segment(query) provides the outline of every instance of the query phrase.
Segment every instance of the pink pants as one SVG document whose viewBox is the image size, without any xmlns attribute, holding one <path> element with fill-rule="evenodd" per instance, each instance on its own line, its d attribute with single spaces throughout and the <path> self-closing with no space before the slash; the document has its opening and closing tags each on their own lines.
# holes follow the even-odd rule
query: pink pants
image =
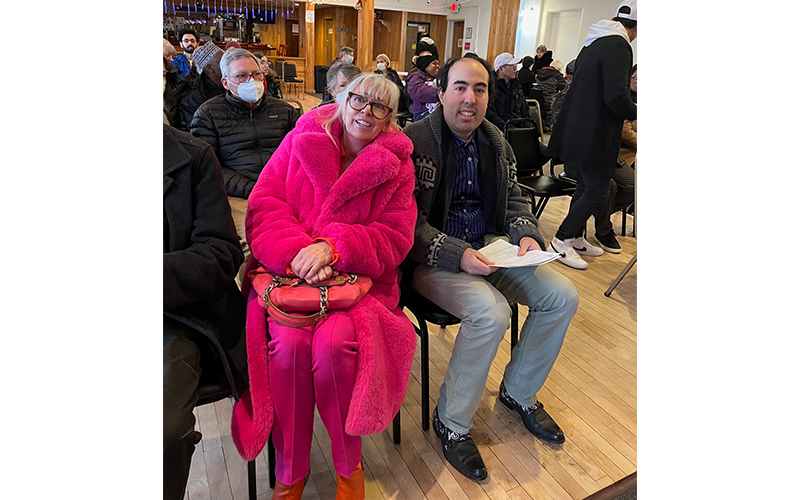
<svg viewBox="0 0 800 500">
<path fill-rule="evenodd" d="M 276 479 L 289 486 L 303 479 L 308 474 L 313 433 L 315 402 L 330 437 L 334 466 L 339 476 L 348 477 L 352 475 L 361 459 L 361 437 L 347 435 L 344 430 L 356 377 L 357 344 L 352 320 L 346 312 L 332 312 L 316 326 L 301 329 L 282 326 L 269 317 L 269 373 L 274 402 L 275 414 L 272 435 L 276 451 Z"/>
</svg>

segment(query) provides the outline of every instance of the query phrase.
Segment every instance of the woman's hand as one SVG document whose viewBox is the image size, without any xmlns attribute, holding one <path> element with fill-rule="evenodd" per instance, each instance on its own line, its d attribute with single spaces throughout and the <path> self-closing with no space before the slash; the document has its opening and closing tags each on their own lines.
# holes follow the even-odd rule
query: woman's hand
<svg viewBox="0 0 800 500">
<path fill-rule="evenodd" d="M 312 277 L 304 279 L 308 284 L 314 284 L 328 279 L 339 274 L 338 271 L 333 270 L 332 266 L 325 265 Z"/>
<path fill-rule="evenodd" d="M 314 283 L 322 279 L 326 279 L 332 275 L 333 270 L 328 264 L 332 261 L 333 255 L 330 245 L 325 240 L 306 247 L 299 251 L 290 264 L 292 271 L 300 278 L 304 279 L 310 283 Z M 324 271 L 325 266 L 330 270 Z M 320 279 L 320 275 L 325 277 Z"/>
</svg>

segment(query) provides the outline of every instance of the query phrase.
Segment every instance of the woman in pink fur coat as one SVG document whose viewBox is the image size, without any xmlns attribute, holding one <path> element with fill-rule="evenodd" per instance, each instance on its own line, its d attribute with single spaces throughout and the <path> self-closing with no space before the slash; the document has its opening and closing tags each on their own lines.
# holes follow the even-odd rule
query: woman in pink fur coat
<svg viewBox="0 0 800 500">
<path fill-rule="evenodd" d="M 233 409 L 232 434 L 240 454 L 247 460 L 254 459 L 263 448 L 271 430 L 276 450 L 276 486 L 273 498 L 300 498 L 309 469 L 315 403 L 331 438 L 333 463 L 338 475 L 336 499 L 365 498 L 360 436 L 384 430 L 401 406 L 407 387 L 416 340 L 412 324 L 398 307 L 400 274 L 397 268 L 412 246 L 416 213 L 411 141 L 394 125 L 399 92 L 395 84 L 379 75 L 366 73 L 353 80 L 335 103 L 317 108 L 303 115 L 264 168 L 251 194 L 246 219 L 246 234 L 253 254 L 247 270 L 262 265 L 275 274 L 287 275 L 287 270 L 313 284 L 342 271 L 370 276 L 374 283 L 369 293 L 351 309 L 332 311 L 312 328 L 291 328 L 267 319 L 249 282 L 243 283 L 243 292 L 248 294 L 247 341 L 250 387 Z"/>
</svg>

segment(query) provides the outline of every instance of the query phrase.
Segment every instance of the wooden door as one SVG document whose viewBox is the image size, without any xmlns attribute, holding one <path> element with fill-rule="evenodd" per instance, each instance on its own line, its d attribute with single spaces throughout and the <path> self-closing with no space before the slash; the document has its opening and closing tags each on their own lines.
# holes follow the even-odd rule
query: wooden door
<svg viewBox="0 0 800 500">
<path fill-rule="evenodd" d="M 334 57 L 334 49 L 335 43 L 334 36 L 334 23 L 332 18 L 326 18 L 324 21 L 324 58 L 321 64 L 326 65 L 333 61 Z"/>
<path fill-rule="evenodd" d="M 409 21 L 407 24 L 406 37 L 406 57 L 404 63 L 404 67 L 403 71 L 411 71 L 413 68 L 412 59 L 415 54 L 417 42 L 424 37 L 429 36 L 430 30 L 430 23 L 422 23 Z"/>
<path fill-rule="evenodd" d="M 285 43 L 287 46 L 287 51 L 285 55 L 288 57 L 299 57 L 299 20 L 287 19 L 285 21 Z"/>
<path fill-rule="evenodd" d="M 464 29 L 465 21 L 456 21 L 453 26 L 452 54 L 453 58 L 461 57 L 462 53 L 463 41 Z M 462 45 L 459 47 L 459 40 Z"/>
</svg>

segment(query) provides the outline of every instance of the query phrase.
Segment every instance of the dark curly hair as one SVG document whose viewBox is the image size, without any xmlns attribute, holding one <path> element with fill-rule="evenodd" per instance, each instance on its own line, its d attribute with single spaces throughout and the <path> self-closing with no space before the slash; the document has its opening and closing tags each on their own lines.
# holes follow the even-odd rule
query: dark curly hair
<svg viewBox="0 0 800 500">
<path fill-rule="evenodd" d="M 486 69 L 488 76 L 488 82 L 489 102 L 493 101 L 495 94 L 495 80 L 492 75 L 493 70 L 490 64 L 485 60 L 473 52 L 468 52 L 462 57 L 452 58 L 447 61 L 440 69 L 436 79 L 437 85 L 442 92 L 446 92 L 449 81 L 448 78 L 450 69 L 452 68 L 453 64 L 463 59 L 468 58 L 476 60 Z"/>
</svg>

